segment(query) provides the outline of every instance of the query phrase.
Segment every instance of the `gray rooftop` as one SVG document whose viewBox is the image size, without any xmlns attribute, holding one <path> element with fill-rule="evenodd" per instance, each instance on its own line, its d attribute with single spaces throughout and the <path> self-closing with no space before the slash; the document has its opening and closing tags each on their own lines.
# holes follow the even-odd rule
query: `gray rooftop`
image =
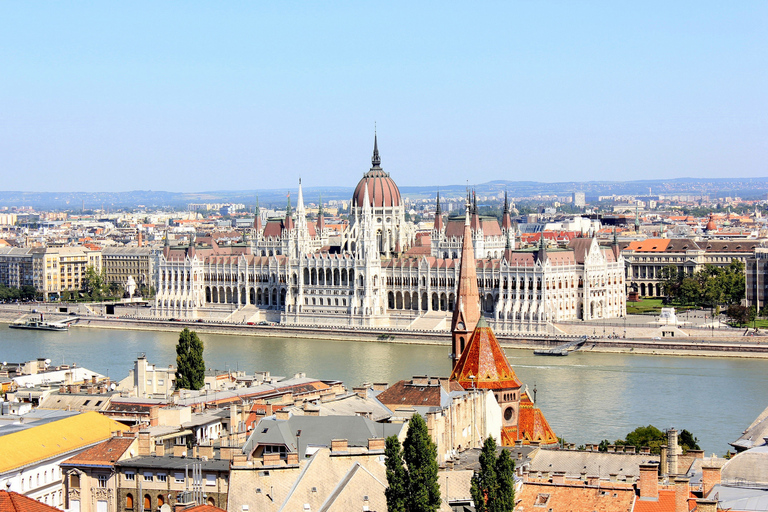
<svg viewBox="0 0 768 512">
<path fill-rule="evenodd" d="M 252 452 L 258 445 L 285 445 L 290 452 L 296 452 L 299 442 L 302 447 L 330 447 L 332 439 L 346 439 L 349 447 L 367 447 L 369 438 L 385 438 L 393 435 L 398 436 L 406 424 L 378 423 L 360 416 L 292 416 L 287 420 L 279 420 L 272 417 L 262 419 L 256 427 L 243 448 L 243 452 L 247 454 Z M 301 430 L 300 440 L 295 435 Z"/>
<path fill-rule="evenodd" d="M 229 471 L 230 461 L 214 459 L 205 460 L 199 458 L 164 456 L 159 457 L 155 456 L 140 456 L 116 462 L 114 466 L 128 468 L 147 469 L 183 470 L 193 463 L 201 464 L 202 470 L 213 471 Z"/>
</svg>

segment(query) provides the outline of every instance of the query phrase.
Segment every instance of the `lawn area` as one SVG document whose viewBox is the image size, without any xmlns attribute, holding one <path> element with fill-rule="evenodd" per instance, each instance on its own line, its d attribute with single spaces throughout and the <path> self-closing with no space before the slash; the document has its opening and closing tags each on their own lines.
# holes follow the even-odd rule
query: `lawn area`
<svg viewBox="0 0 768 512">
<path fill-rule="evenodd" d="M 647 298 L 637 302 L 626 302 L 626 310 L 627 314 L 641 314 L 660 313 L 662 306 L 662 298 Z"/>
</svg>

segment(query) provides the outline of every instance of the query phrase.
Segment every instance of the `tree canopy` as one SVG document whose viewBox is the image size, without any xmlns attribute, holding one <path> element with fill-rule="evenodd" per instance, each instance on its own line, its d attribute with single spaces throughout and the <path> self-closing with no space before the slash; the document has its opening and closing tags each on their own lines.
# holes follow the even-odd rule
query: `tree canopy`
<svg viewBox="0 0 768 512">
<path fill-rule="evenodd" d="M 674 265 L 669 265 L 661 270 L 661 276 L 664 293 L 672 299 L 684 305 L 713 307 L 723 304 L 738 304 L 745 296 L 745 282 L 744 265 L 741 261 L 733 259 L 728 267 L 717 267 L 708 265 L 691 275 Z"/>
<path fill-rule="evenodd" d="M 652 425 L 638 427 L 627 435 L 625 439 L 618 439 L 612 444 L 622 446 L 650 447 L 652 454 L 660 454 L 660 447 L 667 444 L 667 434 Z M 699 450 L 698 439 L 689 431 L 684 429 L 678 433 L 678 443 L 684 452 L 691 450 Z M 607 451 L 607 446 L 611 444 L 608 440 L 603 440 L 599 446 L 599 451 Z"/>
<path fill-rule="evenodd" d="M 500 454 L 496 457 L 496 441 L 490 435 L 484 442 L 479 459 L 480 469 L 473 475 L 470 489 L 476 512 L 511 512 L 514 507 L 514 462 L 509 455 L 508 451 L 502 449 Z"/>
<path fill-rule="evenodd" d="M 178 343 L 176 347 L 177 358 L 176 385 L 176 389 L 184 389 L 199 390 L 204 386 L 205 372 L 205 363 L 203 357 L 204 346 L 202 342 L 195 331 L 191 331 L 185 327 L 180 334 Z"/>
<path fill-rule="evenodd" d="M 435 512 L 440 506 L 441 498 L 438 480 L 437 448 L 429 435 L 425 420 L 417 413 L 410 420 L 407 434 L 401 451 L 399 442 L 395 436 L 388 438 L 386 444 L 385 459 L 388 486 L 385 492 L 388 510 L 395 512 Z"/>
</svg>

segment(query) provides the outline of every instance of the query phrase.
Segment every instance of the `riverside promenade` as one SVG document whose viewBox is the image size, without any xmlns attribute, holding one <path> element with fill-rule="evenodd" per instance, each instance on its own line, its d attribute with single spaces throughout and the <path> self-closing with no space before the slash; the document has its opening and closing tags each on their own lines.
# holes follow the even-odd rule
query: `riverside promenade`
<svg viewBox="0 0 768 512">
<path fill-rule="evenodd" d="M 579 351 L 655 355 L 768 358 L 768 336 L 744 336 L 745 329 L 722 328 L 716 329 L 693 326 L 671 329 L 666 325 L 665 333 L 675 332 L 678 336 L 661 338 L 658 334 L 663 327 L 642 323 L 617 323 L 614 319 L 613 323 L 595 321 L 555 325 L 558 334 L 497 333 L 497 337 L 504 348 L 529 349 L 551 348 L 579 339 L 588 338 Z M 109 316 L 92 314 L 82 305 L 72 307 L 75 313 L 59 313 L 49 304 L 0 304 L 0 323 L 12 323 L 35 311 L 42 311 L 49 320 L 60 320 L 77 315 L 78 321 L 72 324 L 71 329 L 92 328 L 175 332 L 187 327 L 201 333 L 247 336 L 313 339 L 450 346 L 450 337 L 448 331 L 419 331 L 404 329 L 341 327 L 314 325 L 283 325 L 279 324 L 255 325 L 217 321 L 193 321 L 156 319 L 139 315 Z M 618 335 L 617 332 L 626 332 L 626 337 Z"/>
</svg>

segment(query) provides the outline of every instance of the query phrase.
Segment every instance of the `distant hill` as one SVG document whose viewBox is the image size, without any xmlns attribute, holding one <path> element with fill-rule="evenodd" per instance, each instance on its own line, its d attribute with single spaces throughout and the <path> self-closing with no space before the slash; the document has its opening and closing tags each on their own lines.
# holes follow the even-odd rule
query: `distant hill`
<svg viewBox="0 0 768 512">
<path fill-rule="evenodd" d="M 161 191 L 96 192 L 30 192 L 10 191 L 0 192 L 0 206 L 29 206 L 39 209 L 61 210 L 100 209 L 116 209 L 144 207 L 148 209 L 167 208 L 186 208 L 188 203 L 211 202 L 229 202 L 242 203 L 249 207 L 255 205 L 257 196 L 262 206 L 284 207 L 290 192 L 294 206 L 297 189 L 283 188 L 234 191 L 221 190 L 192 193 L 181 193 Z M 499 180 L 473 185 L 479 195 L 494 195 L 506 190 L 511 197 L 526 197 L 540 195 L 552 195 L 565 196 L 577 191 L 584 192 L 588 200 L 594 200 L 601 195 L 632 195 L 659 194 L 675 194 L 708 195 L 712 197 L 737 196 L 747 199 L 765 199 L 768 192 L 768 177 L 755 178 L 679 178 L 660 180 L 560 182 L 556 183 Z M 319 195 L 325 200 L 350 200 L 354 187 L 330 187 L 304 187 L 304 196 L 307 203 L 317 202 Z M 438 186 L 401 186 L 401 194 L 415 200 L 434 197 L 438 190 Z M 460 197 L 466 193 L 466 185 L 439 186 L 442 197 Z"/>
</svg>

